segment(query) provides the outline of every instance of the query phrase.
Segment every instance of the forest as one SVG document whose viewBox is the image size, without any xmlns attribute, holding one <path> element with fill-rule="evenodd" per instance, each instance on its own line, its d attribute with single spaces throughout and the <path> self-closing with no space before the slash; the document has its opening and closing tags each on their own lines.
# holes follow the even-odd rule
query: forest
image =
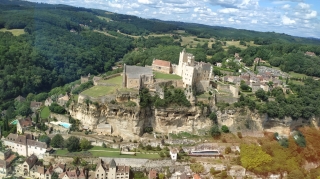
<svg viewBox="0 0 320 179">
<path fill-rule="evenodd" d="M 179 52 L 185 47 L 189 53 L 194 54 L 197 61 L 205 61 L 214 64 L 224 61 L 238 52 L 247 66 L 252 66 L 254 58 L 259 57 L 268 62 L 270 66 L 277 67 L 286 72 L 294 72 L 316 77 L 320 77 L 320 60 L 318 56 L 311 57 L 304 54 L 308 50 L 320 56 L 320 40 L 296 37 L 283 34 L 258 32 L 220 27 L 214 27 L 196 24 L 177 22 L 166 22 L 158 20 L 149 20 L 127 15 L 118 14 L 95 9 L 90 9 L 61 5 L 53 5 L 15 0 L 11 1 L 5 0 L 0 2 L 0 28 L 9 29 L 24 29 L 24 34 L 16 36 L 9 32 L 0 32 L 0 93 L 0 110 L 6 110 L 13 103 L 13 99 L 19 95 L 26 96 L 30 94 L 38 95 L 44 92 L 47 96 L 50 89 L 72 82 L 89 73 L 93 75 L 108 72 L 115 63 L 120 61 L 129 65 L 151 65 L 153 58 L 171 61 L 173 63 L 178 63 Z M 317 101 L 320 95 L 315 89 L 319 88 L 318 82 L 311 79 L 300 79 L 305 81 L 305 86 L 290 84 L 293 94 L 271 93 L 267 95 L 276 99 L 275 101 L 268 101 L 262 105 L 258 102 L 243 98 L 235 105 L 239 107 L 248 105 L 250 109 L 255 109 L 275 117 L 291 116 L 295 118 L 302 117 L 308 118 L 314 114 L 319 114 Z M 182 37 L 195 36 L 194 41 L 199 43 L 201 38 L 215 38 L 192 46 L 182 45 Z M 239 40 L 243 48 L 227 45 L 226 40 Z M 106 35 L 94 31 L 107 32 L 112 35 Z M 215 68 L 214 73 L 221 75 L 220 71 Z M 168 34 L 161 36 L 151 36 L 162 33 Z M 82 85 L 74 93 L 81 92 Z M 177 29 L 185 31 L 178 34 Z M 286 106 L 280 109 L 274 106 Z M 238 71 L 235 65 L 233 70 Z M 162 105 L 162 100 L 157 102 Z M 251 41 L 255 44 L 250 46 Z"/>
</svg>

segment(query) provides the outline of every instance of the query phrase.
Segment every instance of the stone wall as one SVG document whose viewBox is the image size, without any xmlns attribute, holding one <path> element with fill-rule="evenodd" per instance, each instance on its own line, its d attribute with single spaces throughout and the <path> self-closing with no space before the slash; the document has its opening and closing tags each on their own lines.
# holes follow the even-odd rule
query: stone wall
<svg viewBox="0 0 320 179">
<path fill-rule="evenodd" d="M 58 121 L 65 122 L 69 123 L 69 115 L 64 115 L 51 112 L 50 114 L 50 118 L 54 119 L 52 118 L 54 118 L 58 120 Z"/>
</svg>

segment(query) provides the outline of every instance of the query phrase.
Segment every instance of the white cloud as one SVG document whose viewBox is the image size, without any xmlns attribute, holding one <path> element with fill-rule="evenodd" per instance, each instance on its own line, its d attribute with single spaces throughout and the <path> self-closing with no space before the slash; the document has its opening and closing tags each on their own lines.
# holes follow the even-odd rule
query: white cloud
<svg viewBox="0 0 320 179">
<path fill-rule="evenodd" d="M 310 5 L 305 3 L 298 3 L 298 7 L 300 7 L 302 9 L 309 9 L 310 7 Z"/>
<path fill-rule="evenodd" d="M 150 5 L 150 4 L 154 4 L 157 2 L 154 0 L 138 0 L 138 3 Z"/>
<path fill-rule="evenodd" d="M 85 0 L 81 1 L 71 0 L 29 0 L 36 2 L 42 2 L 58 4 L 66 4 L 80 7 L 95 8 L 123 14 L 130 14 L 145 18 L 156 18 L 162 20 L 168 20 L 190 22 L 218 26 L 223 26 L 262 31 L 271 31 L 288 33 L 292 35 L 299 35 L 318 37 L 320 38 L 320 30 L 319 8 L 317 9 L 315 5 L 308 4 L 307 1 L 301 0 Z M 269 3 L 260 3 L 258 2 L 269 1 Z"/>
<path fill-rule="evenodd" d="M 286 4 L 281 7 L 284 9 L 290 9 L 291 6 L 288 4 Z"/>
<path fill-rule="evenodd" d="M 225 8 L 218 11 L 221 13 L 232 13 L 239 12 L 239 9 L 231 8 Z"/>
<path fill-rule="evenodd" d="M 293 20 L 288 17 L 284 15 L 283 17 L 282 15 L 282 23 L 285 25 L 291 25 L 296 23 L 295 20 Z"/>
</svg>

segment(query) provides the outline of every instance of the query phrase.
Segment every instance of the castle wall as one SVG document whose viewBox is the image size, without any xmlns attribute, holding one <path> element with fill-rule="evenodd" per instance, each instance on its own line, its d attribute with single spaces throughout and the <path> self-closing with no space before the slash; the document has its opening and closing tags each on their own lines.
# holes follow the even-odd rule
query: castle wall
<svg viewBox="0 0 320 179">
<path fill-rule="evenodd" d="M 171 67 L 167 67 L 156 65 L 152 65 L 152 69 L 155 71 L 156 71 L 168 74 L 172 73 L 172 68 Z"/>
</svg>

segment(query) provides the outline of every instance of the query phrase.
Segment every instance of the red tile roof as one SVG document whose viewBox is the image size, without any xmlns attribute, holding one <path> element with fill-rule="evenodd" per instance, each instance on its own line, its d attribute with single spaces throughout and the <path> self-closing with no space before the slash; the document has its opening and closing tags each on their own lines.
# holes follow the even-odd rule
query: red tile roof
<svg viewBox="0 0 320 179">
<path fill-rule="evenodd" d="M 153 179 L 157 178 L 157 171 L 153 170 L 150 170 L 149 173 L 148 177 L 149 179 Z"/>
<path fill-rule="evenodd" d="M 200 179 L 202 178 L 198 175 L 200 174 L 194 174 L 193 179 Z"/>
<path fill-rule="evenodd" d="M 151 65 L 162 66 L 167 67 L 171 67 L 171 62 L 162 60 L 155 59 L 154 61 L 153 59 L 153 64 Z"/>
</svg>

